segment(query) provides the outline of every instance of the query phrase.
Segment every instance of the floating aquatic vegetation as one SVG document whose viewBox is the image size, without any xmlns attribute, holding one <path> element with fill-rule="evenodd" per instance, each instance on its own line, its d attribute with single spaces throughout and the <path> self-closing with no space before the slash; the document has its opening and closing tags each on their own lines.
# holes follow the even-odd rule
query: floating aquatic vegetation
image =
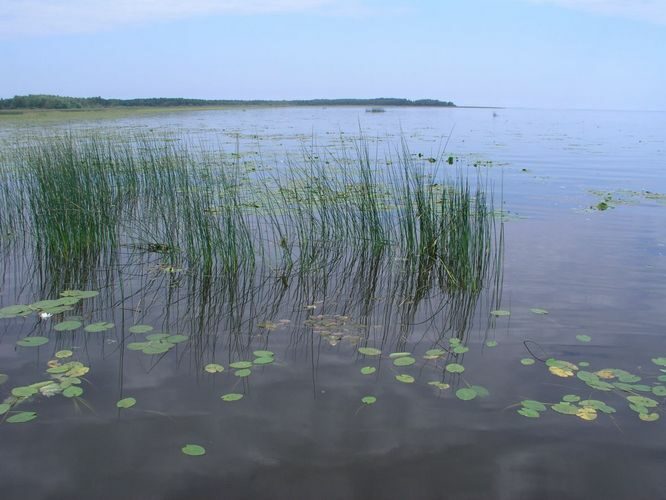
<svg viewBox="0 0 666 500">
<path fill-rule="evenodd" d="M 207 364 L 204 368 L 205 371 L 212 374 L 217 373 L 224 371 L 224 367 L 222 365 L 215 363 L 209 363 L 211 364 Z"/>
<path fill-rule="evenodd" d="M 154 330 L 154 326 L 140 324 L 139 325 L 135 325 L 129 328 L 129 332 L 133 334 L 142 334 L 150 332 Z"/>
<path fill-rule="evenodd" d="M 44 345 L 49 342 L 49 338 L 38 336 L 32 337 L 26 337 L 18 341 L 17 340 L 17 345 L 23 347 L 38 347 Z"/>
<path fill-rule="evenodd" d="M 493 310 L 489 312 L 492 316 L 499 317 L 507 317 L 511 315 L 510 311 L 504 310 Z"/>
<path fill-rule="evenodd" d="M 457 398 L 466 401 L 472 400 L 476 398 L 478 394 L 477 393 L 474 389 L 468 388 L 462 388 L 457 390 L 455 394 Z"/>
<path fill-rule="evenodd" d="M 235 371 L 234 374 L 237 377 L 244 378 L 250 376 L 252 372 L 250 369 L 241 369 Z"/>
<path fill-rule="evenodd" d="M 128 409 L 136 405 L 137 402 L 135 398 L 131 397 L 127 397 L 120 400 L 116 402 L 116 407 L 120 409 Z"/>
<path fill-rule="evenodd" d="M 8 306 L 0 309 L 0 319 L 6 319 L 13 318 L 21 316 L 26 316 L 32 313 L 33 311 L 29 306 L 23 305 L 16 305 L 12 306 Z"/>
<path fill-rule="evenodd" d="M 370 405 L 374 404 L 377 400 L 378 399 L 374 396 L 366 396 L 361 399 L 361 402 L 366 405 Z"/>
<path fill-rule="evenodd" d="M 428 384 L 438 389 L 443 390 L 448 389 L 450 388 L 450 384 L 441 382 L 442 381 L 429 381 Z"/>
<path fill-rule="evenodd" d="M 154 333 L 146 336 L 146 341 L 142 342 L 133 342 L 128 344 L 127 347 L 130 350 L 143 352 L 145 354 L 152 355 L 163 354 L 177 346 L 175 345 L 188 341 L 189 337 L 184 335 L 164 333 Z"/>
<path fill-rule="evenodd" d="M 372 374 L 376 372 L 376 367 L 366 366 L 360 370 L 363 375 L 368 375 Z"/>
<path fill-rule="evenodd" d="M 580 335 L 576 335 L 576 339 L 581 342 L 585 343 L 589 343 L 592 339 L 589 335 L 583 334 L 578 334 Z"/>
<path fill-rule="evenodd" d="M 244 396 L 243 394 L 237 393 L 229 393 L 222 396 L 221 395 L 221 399 L 226 402 L 230 402 L 237 401 L 243 398 Z"/>
<path fill-rule="evenodd" d="M 530 308 L 530 310 L 533 314 L 540 315 L 546 315 L 550 313 L 546 310 L 541 308 Z"/>
<path fill-rule="evenodd" d="M 206 451 L 204 447 L 199 445 L 193 444 L 185 444 L 181 449 L 182 453 L 189 456 L 200 456 L 205 455 Z"/>
<path fill-rule="evenodd" d="M 413 376 L 406 374 L 400 374 L 395 376 L 396 380 L 397 380 L 403 383 L 410 384 L 415 382 L 415 378 Z"/>
<path fill-rule="evenodd" d="M 522 365 L 526 366 L 530 366 L 535 364 L 535 360 L 532 358 L 522 358 L 520 361 Z"/>
<path fill-rule="evenodd" d="M 411 356 L 411 353 L 409 352 L 393 352 L 395 353 L 390 353 L 389 356 L 390 359 L 394 359 L 398 358 Z"/>
<path fill-rule="evenodd" d="M 498 344 L 498 342 L 494 340 L 489 340 L 485 342 L 486 347 L 491 348 L 496 347 Z"/>
<path fill-rule="evenodd" d="M 71 331 L 75 330 L 79 328 L 83 325 L 81 321 L 75 320 L 66 320 L 62 322 L 57 324 L 53 327 L 56 331 L 60 332 L 67 331 Z"/>
<path fill-rule="evenodd" d="M 96 333 L 103 332 L 110 329 L 114 328 L 114 324 L 109 322 L 100 322 L 96 323 L 90 324 L 83 329 L 89 333 Z"/>
<path fill-rule="evenodd" d="M 55 357 L 58 359 L 65 359 L 69 357 L 72 357 L 74 353 L 70 350 L 60 350 L 55 353 Z"/>
<path fill-rule="evenodd" d="M 0 385 L 2 385 L 8 381 L 9 377 L 8 375 L 1 373 L 0 374 Z"/>
<path fill-rule="evenodd" d="M 35 412 L 23 411 L 10 416 L 6 420 L 6 422 L 11 423 L 25 423 L 33 420 L 37 417 L 37 413 Z"/>
<path fill-rule="evenodd" d="M 367 347 L 360 347 L 358 350 L 359 353 L 366 356 L 377 356 L 381 355 L 381 350 L 375 348 Z"/>
<path fill-rule="evenodd" d="M 456 374 L 463 373 L 465 370 L 464 366 L 460 364 L 456 363 L 451 363 L 445 366 L 445 368 L 448 372 Z"/>
<path fill-rule="evenodd" d="M 394 359 L 393 363 L 395 366 L 399 366 L 401 367 L 413 365 L 416 361 L 413 357 L 409 356 L 405 356 L 403 357 L 399 357 L 395 359 Z"/>
<path fill-rule="evenodd" d="M 252 367 L 253 363 L 249 361 L 237 361 L 230 364 L 230 368 L 237 369 L 247 369 Z"/>
</svg>

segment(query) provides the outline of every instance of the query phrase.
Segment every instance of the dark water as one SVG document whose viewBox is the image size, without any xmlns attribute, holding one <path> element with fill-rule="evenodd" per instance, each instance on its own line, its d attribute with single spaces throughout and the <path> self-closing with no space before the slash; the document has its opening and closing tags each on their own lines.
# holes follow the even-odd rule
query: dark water
<svg viewBox="0 0 666 500">
<path fill-rule="evenodd" d="M 491 111 L 400 109 L 370 115 L 358 108 L 193 112 L 105 121 L 43 125 L 4 124 L 4 138 L 91 128 L 119 134 L 140 129 L 168 135 L 176 130 L 260 158 L 279 159 L 312 143 L 336 148 L 343 136 L 356 138 L 360 127 L 380 151 L 405 138 L 414 154 L 435 155 L 443 149 L 488 174 L 506 213 L 502 286 L 488 281 L 482 294 L 441 296 L 434 292 L 410 304 L 400 261 L 385 259 L 375 266 L 369 256 L 351 256 L 334 267 L 280 287 L 268 271 L 251 283 L 191 283 L 184 275 L 159 272 L 159 258 L 113 273 L 96 269 L 89 287 L 102 293 L 75 306 L 84 323 L 112 321 L 116 327 L 104 333 L 55 332 L 52 319 L 0 319 L 0 372 L 10 377 L 0 388 L 1 400 L 15 387 L 49 379 L 45 365 L 59 349 L 70 349 L 91 371 L 85 375 L 83 400 L 39 396 L 21 405 L 39 416 L 25 424 L 0 423 L 0 484 L 3 498 L 479 498 L 634 499 L 666 497 L 666 419 L 645 423 L 629 408 L 624 391 L 595 391 L 576 377 L 557 378 L 542 361 L 524 367 L 519 360 L 533 356 L 589 363 L 589 371 L 617 367 L 642 377 L 642 384 L 658 385 L 659 368 L 650 359 L 666 356 L 666 202 L 650 193 L 666 193 L 666 114 L 649 113 L 500 110 L 495 118 Z M 54 297 L 47 276 L 39 276 L 19 251 L 4 254 L 0 307 Z M 515 413 L 522 399 L 556 403 L 566 394 L 604 401 L 618 411 L 590 421 L 548 410 L 534 420 Z M 160 357 L 126 349 L 140 335 L 129 335 L 129 326 L 140 323 L 191 338 Z M 275 351 L 275 363 L 253 368 L 250 378 L 234 377 L 230 362 L 252 358 L 256 349 Z M 451 336 L 462 336 L 470 351 L 457 357 L 431 362 L 421 359 L 426 350 L 443 346 Z M 490 396 L 462 402 L 455 390 L 474 384 L 485 386 Z M 18 348 L 15 341 L 29 334 L 48 336 L 51 342 L 39 348 Z M 409 350 L 418 361 L 410 367 L 395 367 L 387 353 Z M 359 356 L 355 341 L 382 349 L 382 359 Z M 180 452 L 187 442 L 206 447 L 206 455 L 192 458 Z M 137 400 L 136 407 L 118 411 L 114 402 L 129 395 Z M 464 374 L 443 373 L 443 365 L 455 361 L 464 365 Z M 612 193 L 609 210 L 590 210 L 603 196 Z M 202 368 L 212 362 L 223 364 L 226 371 L 211 375 Z M 219 397 L 232 391 L 245 394 L 240 401 L 224 402 Z M 400 372 L 414 376 L 413 385 L 394 380 Z M 510 310 L 509 317 L 493 318 L 491 309 Z M 443 381 L 452 387 L 440 391 L 426 382 Z M 366 394 L 378 397 L 374 406 L 360 403 Z M 361 375 L 362 366 L 377 366 L 375 374 Z M 665 398 L 641 392 L 657 401 L 659 415 Z M 529 308 L 546 308 L 548 315 L 534 315 Z M 591 336 L 589 344 L 576 339 L 579 333 Z"/>
</svg>

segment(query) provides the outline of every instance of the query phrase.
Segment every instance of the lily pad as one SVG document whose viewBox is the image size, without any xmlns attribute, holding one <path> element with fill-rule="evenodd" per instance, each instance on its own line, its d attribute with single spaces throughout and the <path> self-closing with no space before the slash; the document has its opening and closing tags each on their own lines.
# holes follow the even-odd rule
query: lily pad
<svg viewBox="0 0 666 500">
<path fill-rule="evenodd" d="M 546 411 L 547 409 L 546 405 L 538 401 L 534 400 L 523 400 L 522 402 L 521 400 L 521 405 L 525 408 L 526 408 L 540 412 Z"/>
<path fill-rule="evenodd" d="M 559 413 L 567 415 L 576 415 L 579 410 L 579 408 L 575 406 L 570 403 L 562 402 L 551 406 L 551 409 Z"/>
<path fill-rule="evenodd" d="M 576 334 L 576 339 L 581 342 L 585 343 L 589 343 L 592 339 L 589 335 L 581 334 L 577 335 Z"/>
<path fill-rule="evenodd" d="M 407 366 L 412 365 L 416 362 L 415 358 L 414 358 L 410 356 L 404 356 L 406 357 L 401 357 L 394 359 L 393 364 L 396 366 Z"/>
<path fill-rule="evenodd" d="M 400 375 L 396 375 L 395 379 L 403 383 L 407 383 L 410 384 L 415 382 L 415 378 L 413 376 L 406 374 L 398 374 Z"/>
<path fill-rule="evenodd" d="M 53 329 L 60 332 L 67 331 L 72 331 L 77 329 L 82 326 L 82 322 L 75 320 L 67 320 L 62 322 L 55 325 Z"/>
<path fill-rule="evenodd" d="M 640 412 L 639 417 L 642 421 L 651 422 L 658 420 L 660 416 L 659 415 L 658 413 L 641 413 Z"/>
<path fill-rule="evenodd" d="M 234 369 L 245 369 L 253 367 L 253 363 L 249 361 L 236 361 L 238 362 L 231 363 L 229 366 Z"/>
<path fill-rule="evenodd" d="M 17 340 L 17 345 L 23 347 L 38 347 L 44 345 L 49 342 L 49 339 L 45 337 L 36 336 L 34 337 L 26 337 L 18 341 Z"/>
<path fill-rule="evenodd" d="M 95 297 L 100 294 L 98 291 L 91 291 L 71 290 L 67 290 L 59 294 L 63 297 L 73 297 L 81 299 L 91 298 Z"/>
<path fill-rule="evenodd" d="M 465 346 L 459 345 L 458 345 L 453 349 L 453 353 L 458 354 L 463 354 L 469 351 L 469 348 Z"/>
<path fill-rule="evenodd" d="M 5 318 L 9 319 L 14 318 L 20 316 L 25 316 L 33 312 L 33 311 L 29 306 L 25 305 L 14 305 L 12 306 L 8 306 L 0 309 L 0 318 Z"/>
<path fill-rule="evenodd" d="M 134 406 L 137 402 L 135 398 L 131 397 L 127 397 L 120 400 L 116 403 L 116 407 L 122 409 L 128 409 Z"/>
<path fill-rule="evenodd" d="M 273 357 L 274 357 L 274 353 L 272 351 L 264 350 L 258 350 L 253 352 L 253 355 L 258 358 Z"/>
<path fill-rule="evenodd" d="M 581 400 L 580 396 L 570 394 L 563 396 L 562 400 L 566 402 L 577 402 Z"/>
<path fill-rule="evenodd" d="M 431 349 L 425 352 L 426 357 L 427 356 L 432 356 L 439 357 L 444 355 L 448 352 L 442 349 Z"/>
<path fill-rule="evenodd" d="M 25 423 L 35 419 L 38 415 L 34 412 L 23 411 L 25 412 L 16 413 L 5 420 L 9 423 Z"/>
<path fill-rule="evenodd" d="M 241 370 L 236 370 L 234 373 L 234 375 L 241 378 L 248 377 L 252 373 L 250 369 L 239 369 Z"/>
<path fill-rule="evenodd" d="M 84 328 L 85 331 L 91 333 L 97 333 L 112 329 L 114 326 L 114 324 L 109 322 L 99 322 L 88 325 Z"/>
<path fill-rule="evenodd" d="M 140 334 L 147 333 L 154 330 L 154 327 L 153 327 L 149 325 L 139 324 L 140 325 L 135 325 L 129 328 L 129 332 L 133 334 Z"/>
<path fill-rule="evenodd" d="M 377 356 L 381 354 L 381 352 L 379 349 L 368 347 L 361 347 L 358 349 L 359 353 L 360 353 L 366 356 Z"/>
<path fill-rule="evenodd" d="M 506 317 L 511 315 L 510 311 L 504 310 L 494 310 L 490 312 L 491 315 L 497 317 Z"/>
<path fill-rule="evenodd" d="M 522 358 L 520 361 L 522 365 L 527 366 L 533 365 L 535 364 L 535 360 L 532 358 Z"/>
<path fill-rule="evenodd" d="M 494 340 L 490 340 L 486 341 L 485 345 L 490 348 L 496 347 L 498 344 L 498 342 Z"/>
<path fill-rule="evenodd" d="M 462 400 L 466 401 L 475 399 L 478 395 L 476 391 L 470 388 L 461 388 L 456 391 L 456 397 Z"/>
<path fill-rule="evenodd" d="M 447 364 L 445 370 L 451 373 L 460 373 L 464 372 L 465 369 L 463 365 L 455 363 Z"/>
<path fill-rule="evenodd" d="M 35 387 L 31 386 L 19 386 L 21 387 L 16 387 L 11 390 L 11 394 L 16 397 L 22 398 L 26 398 L 36 394 L 39 390 Z"/>
<path fill-rule="evenodd" d="M 222 396 L 221 399 L 225 401 L 226 402 L 230 402 L 237 401 L 243 398 L 244 396 L 243 394 L 237 393 L 229 393 Z"/>
<path fill-rule="evenodd" d="M 548 313 L 548 311 L 544 309 L 540 308 L 530 308 L 530 310 L 533 314 L 540 315 L 547 315 Z"/>
<path fill-rule="evenodd" d="M 273 357 L 269 357 L 265 356 L 267 357 L 259 357 L 253 360 L 254 365 L 264 365 L 274 363 L 275 359 Z"/>
<path fill-rule="evenodd" d="M 368 375 L 372 374 L 376 372 L 376 367 L 366 366 L 360 370 L 363 375 Z"/>
<path fill-rule="evenodd" d="M 659 403 L 653 399 L 647 397 L 639 396 L 627 396 L 626 399 L 630 402 L 634 404 L 648 408 L 657 407 Z"/>
<path fill-rule="evenodd" d="M 205 371 L 209 373 L 217 373 L 221 372 L 225 369 L 222 365 L 214 363 L 210 363 L 212 364 L 207 364 L 204 368 Z"/>
<path fill-rule="evenodd" d="M 4 415 L 6 413 L 11 409 L 11 405 L 6 403 L 0 403 L 0 415 Z"/>
<path fill-rule="evenodd" d="M 55 353 L 55 357 L 59 359 L 64 359 L 73 356 L 73 351 L 69 350 L 61 350 Z"/>
<path fill-rule="evenodd" d="M 652 358 L 652 362 L 657 365 L 666 367 L 666 357 L 660 357 L 656 358 Z"/>
<path fill-rule="evenodd" d="M 476 392 L 477 396 L 483 398 L 489 396 L 489 392 L 485 387 L 477 385 L 472 385 L 470 388 Z"/>
<path fill-rule="evenodd" d="M 652 388 L 652 393 L 657 396 L 662 397 L 666 396 L 666 387 L 661 385 L 657 385 Z"/>
<path fill-rule="evenodd" d="M 366 396 L 361 399 L 362 403 L 366 405 L 370 405 L 374 404 L 377 400 L 377 398 L 373 396 Z"/>
<path fill-rule="evenodd" d="M 205 455 L 206 451 L 204 447 L 194 444 L 187 444 L 181 448 L 182 453 L 189 456 L 200 456 Z"/>
<path fill-rule="evenodd" d="M 448 389 L 450 388 L 450 384 L 441 382 L 442 381 L 431 381 L 427 384 L 435 387 L 438 389 L 443 390 Z"/>
<path fill-rule="evenodd" d="M 393 352 L 395 353 L 390 353 L 389 356 L 390 359 L 395 359 L 397 358 L 411 356 L 411 353 L 409 352 Z"/>
<path fill-rule="evenodd" d="M 530 408 L 524 407 L 522 408 L 517 410 L 517 414 L 518 413 L 523 416 L 530 418 L 538 418 L 540 417 L 540 413 L 536 410 Z"/>
<path fill-rule="evenodd" d="M 169 343 L 174 344 L 182 343 L 190 339 L 188 338 L 190 337 L 183 335 L 169 335 L 169 336 L 165 338 L 165 341 Z"/>
<path fill-rule="evenodd" d="M 69 398 L 78 397 L 82 395 L 83 393 L 83 389 L 77 386 L 70 386 L 65 389 L 64 389 L 62 393 L 65 397 Z"/>
</svg>

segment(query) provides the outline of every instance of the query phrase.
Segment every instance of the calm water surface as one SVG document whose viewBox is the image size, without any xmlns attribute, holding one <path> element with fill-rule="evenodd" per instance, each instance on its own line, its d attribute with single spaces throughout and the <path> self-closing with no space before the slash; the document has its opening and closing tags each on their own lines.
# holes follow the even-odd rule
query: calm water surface
<svg viewBox="0 0 666 500">
<path fill-rule="evenodd" d="M 666 198 L 654 194 L 666 192 L 666 113 L 500 110 L 388 108 L 385 113 L 367 113 L 361 108 L 272 108 L 262 109 L 182 112 L 94 121 L 82 119 L 34 124 L 1 118 L 0 133 L 6 147 L 31 136 L 93 131 L 121 136 L 139 131 L 171 137 L 177 134 L 236 153 L 259 165 L 276 163 L 312 147 L 334 150 L 363 132 L 377 156 L 394 155 L 401 139 L 424 157 L 451 156 L 472 175 L 483 171 L 504 214 L 504 255 L 500 287 L 490 282 L 480 296 L 430 296 L 410 302 L 401 294 L 400 261 L 376 265 L 356 256 L 284 288 L 269 280 L 212 289 L 159 271 L 159 255 L 149 256 L 140 269 L 94 270 L 88 287 L 102 292 L 76 306 L 85 323 L 108 320 L 116 325 L 105 333 L 55 332 L 53 321 L 31 317 L 0 320 L 0 371 L 9 377 L 0 387 L 0 401 L 15 387 L 48 379 L 46 363 L 61 349 L 70 349 L 91 371 L 85 375 L 83 400 L 41 396 L 21 405 L 39 416 L 26 424 L 0 423 L 1 498 L 166 498 L 346 498 L 653 499 L 666 497 L 666 418 L 647 423 L 628 407 L 627 392 L 594 390 L 577 377 L 559 378 L 541 361 L 549 358 L 589 364 L 589 372 L 613 367 L 638 375 L 651 389 L 662 374 L 650 358 L 666 357 Z M 57 297 L 44 277 L 16 249 L 3 253 L 0 307 Z M 603 401 L 618 411 L 590 421 L 548 410 L 536 419 L 517 414 L 522 399 L 554 404 L 567 394 Z M 157 330 L 188 335 L 191 339 L 163 355 L 149 356 L 125 346 L 144 337 L 127 333 L 134 324 L 149 324 Z M 235 377 L 229 363 L 252 358 L 258 348 L 275 352 L 275 363 L 255 367 L 250 378 Z M 463 337 L 469 351 L 452 359 L 423 361 L 425 350 L 447 346 L 449 337 Z M 490 394 L 467 402 L 455 398 L 456 389 L 481 384 Z M 51 342 L 39 348 L 20 348 L 15 342 L 29 334 L 48 336 Z M 417 364 L 397 368 L 387 354 L 396 351 L 413 352 Z M 381 359 L 358 355 L 356 341 L 383 350 Z M 205 446 L 207 455 L 192 458 L 180 452 L 187 442 Z M 137 406 L 119 412 L 114 402 L 131 395 Z M 223 364 L 226 371 L 209 375 L 202 367 L 211 362 Z M 460 376 L 442 370 L 451 361 L 465 366 Z M 224 402 L 219 397 L 232 391 L 245 394 L 240 401 Z M 612 196 L 609 210 L 592 210 L 608 193 Z M 659 402 L 654 411 L 661 415 L 665 397 L 639 392 Z M 415 377 L 409 385 L 394 379 L 401 372 Z M 360 403 L 366 394 L 378 397 L 374 406 Z M 451 387 L 440 391 L 427 382 L 442 381 Z M 371 376 L 359 373 L 364 365 L 378 368 Z M 510 311 L 511 316 L 493 317 L 495 308 Z M 525 367 L 520 360 L 535 356 L 537 363 Z M 548 315 L 535 315 L 530 308 L 546 308 Z M 575 338 L 582 333 L 592 338 L 588 343 Z"/>
</svg>

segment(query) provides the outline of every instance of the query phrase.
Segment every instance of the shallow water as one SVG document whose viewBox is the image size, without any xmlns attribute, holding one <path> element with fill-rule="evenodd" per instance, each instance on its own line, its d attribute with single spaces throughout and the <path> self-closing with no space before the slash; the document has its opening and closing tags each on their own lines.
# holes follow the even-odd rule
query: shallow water
<svg viewBox="0 0 666 500">
<path fill-rule="evenodd" d="M 102 291 L 98 297 L 83 300 L 75 311 L 85 322 L 112 321 L 116 326 L 104 333 L 54 332 L 55 321 L 29 318 L 0 319 L 0 372 L 10 377 L 0 388 L 1 400 L 15 387 L 48 379 L 46 362 L 60 349 L 73 349 L 75 358 L 91 368 L 83 384 L 83 400 L 40 396 L 21 405 L 39 416 L 25 424 L 0 423 L 0 481 L 4 498 L 577 498 L 661 498 L 666 494 L 663 461 L 666 457 L 666 419 L 645 423 L 629 408 L 623 391 L 595 391 L 577 377 L 557 378 L 540 359 L 552 358 L 591 365 L 585 370 L 625 369 L 653 387 L 661 371 L 650 359 L 666 356 L 666 200 L 644 193 L 666 193 L 666 113 L 516 110 L 442 109 L 387 109 L 387 113 L 367 113 L 361 108 L 270 108 L 262 109 L 187 112 L 96 121 L 80 120 L 36 125 L 0 120 L 0 133 L 7 144 L 28 139 L 31 134 L 52 135 L 74 130 L 121 135 L 139 130 L 171 137 L 177 132 L 261 163 L 281 160 L 312 145 L 334 149 L 363 132 L 381 157 L 404 138 L 413 154 L 453 156 L 472 173 L 483 170 L 494 186 L 495 203 L 505 210 L 502 287 L 488 286 L 478 297 L 430 295 L 413 307 L 389 286 L 400 276 L 400 262 L 390 262 L 378 270 L 358 257 L 283 289 L 268 278 L 246 286 L 192 285 L 179 275 L 157 272 L 158 259 L 141 262 L 142 275 L 126 269 L 117 274 L 95 269 L 89 288 Z M 40 278 L 19 250 L 3 254 L 0 307 L 55 297 L 61 290 L 50 290 L 48 276 Z M 548 410 L 533 420 L 517 414 L 521 400 L 530 399 L 556 404 L 566 393 L 604 401 L 618 411 L 590 421 Z M 145 335 L 129 335 L 129 326 L 140 323 L 191 338 L 163 355 L 151 356 L 125 348 Z M 461 376 L 442 371 L 454 359 L 423 360 L 425 350 L 445 346 L 450 336 L 462 336 L 470 350 L 455 359 L 466 368 Z M 235 377 L 229 363 L 252 358 L 258 348 L 275 352 L 275 363 L 255 368 L 248 378 Z M 487 388 L 490 396 L 467 401 L 456 399 L 455 390 L 474 384 Z M 38 348 L 18 348 L 15 342 L 29 334 L 49 337 L 50 343 Z M 411 351 L 418 362 L 405 368 L 394 367 L 389 352 Z M 354 337 L 383 351 L 382 359 L 360 356 Z M 205 446 L 206 455 L 192 458 L 180 452 L 187 442 Z M 334 346 L 320 331 L 325 320 L 334 323 L 323 332 L 349 335 Z M 130 395 L 138 401 L 132 409 L 117 410 L 115 402 Z M 590 210 L 604 197 L 600 192 L 613 194 L 608 211 Z M 242 400 L 224 403 L 219 397 L 232 391 L 245 394 Z M 212 362 L 223 364 L 224 372 L 210 375 L 202 368 Z M 398 372 L 415 376 L 413 385 L 394 380 Z M 440 391 L 426 382 L 441 379 L 452 387 Z M 511 311 L 508 317 L 492 317 L 493 308 Z M 366 394 L 378 397 L 373 406 L 360 403 Z M 375 374 L 361 375 L 362 366 L 377 366 Z M 522 366 L 521 358 L 539 357 L 534 365 Z M 529 308 L 546 308 L 548 315 L 535 315 Z M 659 415 L 665 398 L 642 392 L 659 402 Z M 590 343 L 578 341 L 578 334 L 590 335 Z"/>
</svg>

